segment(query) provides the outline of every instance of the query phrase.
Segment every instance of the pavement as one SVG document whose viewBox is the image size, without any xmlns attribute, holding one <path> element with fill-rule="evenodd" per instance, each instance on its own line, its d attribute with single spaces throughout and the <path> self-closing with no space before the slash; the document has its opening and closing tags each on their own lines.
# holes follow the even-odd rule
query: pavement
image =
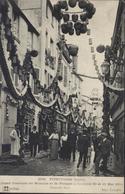
<svg viewBox="0 0 125 194">
<path fill-rule="evenodd" d="M 23 158 L 24 163 L 20 164 L 22 163 L 15 162 L 10 158 L 6 159 L 6 157 L 3 157 L 0 161 L 0 175 L 25 175 L 33 176 L 31 175 L 40 176 L 96 176 L 94 173 L 94 165 L 93 161 L 94 157 L 94 151 L 92 151 L 90 163 L 87 163 L 87 168 L 83 169 L 81 163 L 81 165 L 77 170 L 78 155 L 78 151 L 76 154 L 76 160 L 75 162 L 71 161 L 64 161 L 60 159 L 50 161 L 49 158 L 49 152 L 41 151 L 35 158 L 31 158 L 29 152 L 27 152 L 24 159 Z M 112 157 L 111 156 L 108 163 L 108 167 L 109 171 L 107 171 L 104 175 L 102 171 L 100 171 L 100 176 L 118 176 L 118 173 L 117 175 L 115 171 L 114 173 L 115 168 L 113 168 L 114 163 L 113 154 Z"/>
</svg>

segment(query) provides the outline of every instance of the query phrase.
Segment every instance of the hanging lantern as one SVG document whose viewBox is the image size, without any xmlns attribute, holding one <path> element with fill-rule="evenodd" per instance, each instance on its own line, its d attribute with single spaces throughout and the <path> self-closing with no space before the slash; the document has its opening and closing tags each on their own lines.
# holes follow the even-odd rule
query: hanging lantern
<svg viewBox="0 0 125 194">
<path fill-rule="evenodd" d="M 89 12 L 87 12 L 87 18 L 90 19 L 93 17 L 93 14 Z"/>
<path fill-rule="evenodd" d="M 72 17 L 72 21 L 74 22 L 78 21 L 78 15 L 77 14 L 73 14 Z"/>
<path fill-rule="evenodd" d="M 67 24 L 65 23 L 63 24 L 61 24 L 61 29 L 64 34 L 67 34 L 68 32 Z"/>
<path fill-rule="evenodd" d="M 89 45 L 92 45 L 92 38 L 89 38 Z"/>
<path fill-rule="evenodd" d="M 66 0 L 61 0 L 57 3 L 59 3 L 61 9 L 66 9 L 68 5 Z"/>
<path fill-rule="evenodd" d="M 59 4 L 55 4 L 53 8 L 53 16 L 55 16 L 58 21 L 62 19 L 63 15 L 61 12 L 61 8 Z"/>
<path fill-rule="evenodd" d="M 69 45 L 68 51 L 69 49 L 69 54 L 72 56 L 77 56 L 78 52 L 78 47 L 75 45 Z"/>
<path fill-rule="evenodd" d="M 87 31 L 87 26 L 83 23 L 82 22 L 80 32 L 82 33 L 86 33 Z"/>
<path fill-rule="evenodd" d="M 71 22 L 67 22 L 67 25 L 68 31 L 73 28 L 73 23 Z"/>
<path fill-rule="evenodd" d="M 79 21 L 75 23 L 74 26 L 75 29 L 79 29 L 80 31 L 81 27 L 81 21 L 80 23 Z"/>
<path fill-rule="evenodd" d="M 79 3 L 78 4 L 80 9 L 82 9 L 86 8 L 86 7 L 88 3 L 86 0 L 79 0 Z"/>
<path fill-rule="evenodd" d="M 38 55 L 38 51 L 36 50 L 32 50 L 30 53 L 31 56 L 33 57 L 37 57 Z"/>
<path fill-rule="evenodd" d="M 87 17 L 87 13 L 82 14 L 80 15 L 80 19 L 83 21 L 86 21 Z"/>
<path fill-rule="evenodd" d="M 74 28 L 73 28 L 69 30 L 69 35 L 73 35 L 74 33 Z"/>
<path fill-rule="evenodd" d="M 89 2 L 89 3 L 86 4 L 86 10 L 89 12 L 91 12 L 94 7 L 94 5 L 93 4 Z"/>
<path fill-rule="evenodd" d="M 104 45 L 100 45 L 96 48 L 97 52 L 101 53 L 104 52 L 105 48 L 105 46 Z"/>
<path fill-rule="evenodd" d="M 68 22 L 69 20 L 69 14 L 63 14 L 63 18 L 64 22 Z"/>
<path fill-rule="evenodd" d="M 87 29 L 87 35 L 90 35 L 91 33 L 90 29 Z"/>
<path fill-rule="evenodd" d="M 109 73 L 110 67 L 110 63 L 106 61 L 104 61 L 101 66 L 102 73 L 103 75 L 107 75 Z"/>
<path fill-rule="evenodd" d="M 69 0 L 68 3 L 70 7 L 74 8 L 76 6 L 77 2 L 77 0 Z"/>
<path fill-rule="evenodd" d="M 59 81 L 63 81 L 61 80 L 63 79 L 61 75 L 59 75 L 58 78 Z"/>
<path fill-rule="evenodd" d="M 96 11 L 96 8 L 94 6 L 92 10 L 91 9 L 91 14 L 94 15 Z"/>
<path fill-rule="evenodd" d="M 91 53 L 94 53 L 94 47 L 91 47 Z"/>
</svg>

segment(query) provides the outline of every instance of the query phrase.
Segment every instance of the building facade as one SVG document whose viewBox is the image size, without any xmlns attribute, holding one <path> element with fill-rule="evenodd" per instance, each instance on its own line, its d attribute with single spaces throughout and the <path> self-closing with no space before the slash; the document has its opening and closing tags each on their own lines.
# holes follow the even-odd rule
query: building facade
<svg viewBox="0 0 125 194">
<path fill-rule="evenodd" d="M 22 75 L 19 76 L 19 72 L 16 65 L 18 63 L 20 70 L 23 66 L 23 64 L 27 50 L 32 51 L 34 48 L 39 51 L 39 32 L 37 31 L 14 1 L 8 1 L 8 15 L 6 16 L 9 20 L 12 26 L 10 30 L 7 30 L 7 26 L 2 24 L 1 27 L 1 43 L 3 51 L 3 55 L 5 56 L 5 62 L 3 56 L 1 56 L 1 77 L 0 98 L 0 135 L 0 155 L 5 152 L 10 151 L 10 137 L 9 135 L 12 129 L 14 129 L 17 122 L 20 126 L 20 129 L 23 128 L 23 135 L 27 136 L 34 122 L 37 122 L 35 118 L 35 113 L 36 105 L 31 101 L 27 101 L 27 98 L 24 103 L 17 99 L 16 94 L 21 92 L 24 88 L 22 80 Z M 34 94 L 35 87 L 32 76 L 30 73 L 29 78 L 29 84 Z M 36 57 L 33 62 L 33 66 L 39 66 L 39 57 Z M 11 56 L 12 52 L 10 51 L 15 48 L 18 55 L 15 55 Z M 10 36 L 10 43 L 8 39 L 10 31 L 12 32 L 12 36 Z M 6 71 L 2 68 L 5 65 L 7 70 Z M 21 115 L 21 110 L 23 114 L 23 118 Z M 18 92 L 14 95 L 14 91 Z M 20 122 L 21 117 L 23 122 Z M 7 31 L 4 30 L 4 26 L 5 28 Z M 15 66 L 13 65 L 15 61 Z M 16 60 L 19 59 L 19 61 Z M 6 72 L 8 70 L 8 73 Z"/>
<path fill-rule="evenodd" d="M 114 85 L 117 89 L 122 88 L 124 88 L 125 78 L 125 1 L 119 1 L 119 4 L 117 12 L 116 21 L 113 34 L 111 47 L 115 52 L 118 59 L 119 57 L 119 63 L 113 64 L 111 65 L 110 70 L 110 76 L 112 80 L 111 80 Z M 121 170 L 121 172 L 123 172 L 124 164 L 123 166 L 124 160 L 123 158 L 124 154 L 124 134 L 125 120 L 124 99 L 125 99 L 124 95 L 124 91 L 120 92 L 119 89 L 117 92 L 113 91 L 110 94 L 110 112 L 112 124 L 114 131 L 114 147 L 115 153 L 117 157 L 117 164 Z"/>
</svg>

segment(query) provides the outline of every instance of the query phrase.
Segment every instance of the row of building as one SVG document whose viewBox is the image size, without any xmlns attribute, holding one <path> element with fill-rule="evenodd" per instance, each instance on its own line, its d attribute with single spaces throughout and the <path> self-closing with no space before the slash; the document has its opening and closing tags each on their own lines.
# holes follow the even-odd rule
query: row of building
<svg viewBox="0 0 125 194">
<path fill-rule="evenodd" d="M 84 116 L 81 98 L 81 85 L 83 81 L 81 77 L 77 73 L 77 67 L 78 47 L 72 44 L 68 45 L 66 42 L 64 35 L 61 34 L 60 23 L 53 15 L 53 3 L 49 0 L 26 0 L 4 0 L 0 2 L 0 37 L 1 41 L 0 45 L 1 49 L 0 56 L 0 155 L 10 150 L 10 132 L 15 126 L 16 123 L 19 127 L 22 137 L 28 137 L 33 125 L 36 125 L 37 129 L 40 133 L 46 129 L 50 134 L 56 126 L 61 136 L 63 131 L 73 127 L 72 125 L 80 124 L 82 127 Z M 74 110 L 71 115 L 71 109 Z"/>
</svg>

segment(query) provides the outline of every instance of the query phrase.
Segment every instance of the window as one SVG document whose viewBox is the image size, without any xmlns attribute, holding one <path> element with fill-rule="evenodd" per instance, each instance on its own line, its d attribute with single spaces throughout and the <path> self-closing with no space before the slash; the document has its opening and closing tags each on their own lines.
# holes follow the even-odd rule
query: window
<svg viewBox="0 0 125 194">
<path fill-rule="evenodd" d="M 67 84 L 67 68 L 68 67 L 64 66 L 64 85 L 66 88 Z"/>
<path fill-rule="evenodd" d="M 37 86 L 34 82 L 34 94 L 38 95 L 38 91 Z M 39 69 L 37 68 L 35 68 L 36 76 L 37 74 L 37 79 L 39 79 Z"/>
</svg>

